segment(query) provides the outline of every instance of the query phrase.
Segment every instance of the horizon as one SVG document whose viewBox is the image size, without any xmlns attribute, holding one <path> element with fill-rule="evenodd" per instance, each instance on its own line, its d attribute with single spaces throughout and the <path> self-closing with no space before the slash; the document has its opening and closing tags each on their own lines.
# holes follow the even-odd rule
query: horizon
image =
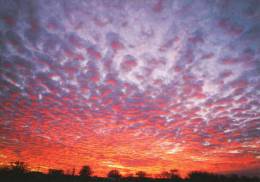
<svg viewBox="0 0 260 182">
<path fill-rule="evenodd" d="M 260 176 L 260 23 L 260 1 L 254 0 L 187 1 L 157 0 L 76 0 L 72 1 L 54 0 L 19 1 L 13 0 L 0 0 L 0 165 L 6 165 L 14 161 L 23 161 L 33 169 L 43 172 L 49 169 L 80 170 L 81 166 L 88 165 L 94 169 L 97 176 L 104 176 L 112 169 L 117 169 L 123 174 L 133 173 L 144 170 L 148 174 L 153 175 L 172 169 L 178 169 L 182 177 L 193 171 L 201 171 L 224 174 L 233 173 L 251 176 Z"/>
<path fill-rule="evenodd" d="M 95 171 L 94 170 L 91 166 L 87 165 L 81 166 L 81 168 L 77 170 L 74 167 L 69 170 L 51 168 L 47 169 L 44 171 L 38 171 L 40 170 L 30 168 L 30 165 L 21 161 L 15 161 L 10 163 L 8 164 L 10 165 L 0 165 L 0 171 L 3 170 L 9 169 L 9 170 L 14 172 L 14 174 L 17 173 L 17 169 L 19 171 L 20 170 L 24 172 L 21 172 L 25 174 L 28 173 L 35 173 L 33 172 L 49 175 L 59 175 L 80 176 L 83 174 L 80 174 L 83 167 L 88 166 L 90 171 L 89 176 L 89 177 L 106 178 L 112 178 L 110 177 L 109 177 L 109 173 L 114 170 L 118 171 L 119 173 L 120 178 L 141 178 L 162 179 L 171 179 L 170 174 L 175 175 L 175 177 L 180 177 L 181 179 L 185 179 L 190 178 L 191 173 L 203 173 L 209 175 L 215 175 L 229 177 L 235 176 L 240 177 L 253 177 L 258 178 L 260 179 L 259 173 L 253 173 L 249 174 L 247 173 L 231 172 L 219 173 L 215 173 L 204 171 L 191 171 L 187 174 L 183 175 L 178 169 L 172 169 L 166 170 L 156 174 L 150 174 L 143 170 L 137 171 L 130 173 L 121 173 L 121 171 L 115 168 L 110 170 L 104 175 L 95 175 Z M 142 172 L 144 177 L 140 176 L 139 176 L 138 172 Z M 168 175 L 164 174 L 168 172 Z M 7 173 L 5 172 L 6 173 L 1 173 L 3 174 Z"/>
</svg>

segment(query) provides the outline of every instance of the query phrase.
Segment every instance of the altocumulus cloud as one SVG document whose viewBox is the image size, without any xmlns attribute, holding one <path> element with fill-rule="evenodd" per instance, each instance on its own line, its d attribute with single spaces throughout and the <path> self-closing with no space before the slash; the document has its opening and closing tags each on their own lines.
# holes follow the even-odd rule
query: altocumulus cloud
<svg viewBox="0 0 260 182">
<path fill-rule="evenodd" d="M 157 173 L 164 169 L 178 168 L 185 173 L 191 170 L 205 170 L 214 172 L 245 171 L 255 171 L 260 168 L 260 96 L 259 28 L 260 6 L 258 1 L 173 1 L 167 0 L 141 1 L 102 1 L 82 0 L 66 1 L 58 0 L 54 1 L 46 0 L 30 1 L 0 0 L 0 150 L 1 165 L 14 160 L 23 160 L 35 168 L 45 171 L 47 167 L 69 169 L 73 167 L 78 168 L 84 164 L 90 164 L 98 175 L 103 175 L 111 168 L 118 168 L 124 172 L 144 170 L 150 173 Z"/>
</svg>

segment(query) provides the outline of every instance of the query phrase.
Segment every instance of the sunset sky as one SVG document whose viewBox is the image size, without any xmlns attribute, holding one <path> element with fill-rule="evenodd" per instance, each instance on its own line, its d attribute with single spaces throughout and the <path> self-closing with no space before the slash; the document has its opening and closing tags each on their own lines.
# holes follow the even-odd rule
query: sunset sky
<svg viewBox="0 0 260 182">
<path fill-rule="evenodd" d="M 91 165 L 95 175 L 104 176 L 109 170 L 118 169 L 123 175 L 142 170 L 152 175 L 171 169 L 179 169 L 182 175 L 194 170 L 222 173 L 232 173 L 257 175 L 260 168 L 260 1 L 254 0 L 97 0 L 0 0 L 0 166 L 18 160 L 26 162 L 32 170 L 46 171 L 50 168 L 79 171 L 82 165 Z"/>
</svg>

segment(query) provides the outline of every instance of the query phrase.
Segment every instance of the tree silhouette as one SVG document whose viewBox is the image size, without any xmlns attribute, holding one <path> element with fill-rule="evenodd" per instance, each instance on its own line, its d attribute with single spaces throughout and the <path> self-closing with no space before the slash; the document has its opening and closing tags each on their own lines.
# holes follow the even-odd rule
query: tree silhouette
<svg viewBox="0 0 260 182">
<path fill-rule="evenodd" d="M 147 174 L 145 173 L 147 172 L 142 171 L 138 171 L 137 173 L 136 171 L 136 176 L 139 178 L 145 178 Z"/>
<path fill-rule="evenodd" d="M 158 175 L 159 178 L 170 179 L 171 177 L 169 176 L 171 176 L 169 172 L 167 171 L 162 171 L 164 172 L 160 172 L 162 173 Z"/>
<path fill-rule="evenodd" d="M 180 181 L 181 177 L 180 178 L 179 171 L 176 169 L 172 169 L 174 170 L 170 170 L 170 179 L 174 179 L 176 181 Z"/>
<path fill-rule="evenodd" d="M 117 179 L 121 178 L 121 175 L 119 171 L 117 170 L 112 170 L 108 172 L 107 176 L 108 178 Z"/>
<path fill-rule="evenodd" d="M 160 176 L 163 178 L 169 179 L 173 179 L 172 180 L 177 182 L 182 180 L 181 179 L 181 178 L 179 174 L 178 170 L 174 169 L 173 170 L 167 171 L 162 172 Z"/>
<path fill-rule="evenodd" d="M 64 171 L 59 169 L 49 169 L 48 172 L 49 175 L 56 176 L 60 176 L 64 175 Z"/>
<path fill-rule="evenodd" d="M 24 162 L 16 161 L 17 162 L 12 162 L 10 168 L 11 171 L 16 174 L 23 174 L 28 172 L 29 171 L 27 166 Z"/>
<path fill-rule="evenodd" d="M 213 182 L 218 181 L 218 176 L 207 172 L 196 171 L 192 171 L 194 172 L 189 173 L 189 181 L 193 182 L 208 181 Z M 234 180 L 237 181 L 237 180 L 238 179 Z"/>
<path fill-rule="evenodd" d="M 90 167 L 86 165 L 82 167 L 79 173 L 80 176 L 82 177 L 86 177 L 87 178 L 91 177 L 92 173 L 93 173 Z"/>
<path fill-rule="evenodd" d="M 75 168 L 73 168 L 72 171 L 72 176 L 75 176 Z"/>
<path fill-rule="evenodd" d="M 147 177 L 145 172 L 139 170 L 135 175 L 140 178 L 136 178 L 131 175 L 125 178 L 121 178 L 120 172 L 117 170 L 111 170 L 107 175 L 108 178 L 97 177 L 89 178 L 85 178 L 91 176 L 92 172 L 89 166 L 83 166 L 80 171 L 79 175 L 64 174 L 64 171 L 60 169 L 49 169 L 49 173 L 47 174 L 41 172 L 31 171 L 27 168 L 27 165 L 23 162 L 17 161 L 12 163 L 8 166 L 0 166 L 0 181 L 7 182 L 42 182 L 82 182 L 86 181 L 97 182 L 101 181 L 106 182 L 140 182 L 144 181 L 149 182 L 260 182 L 260 178 L 256 177 L 249 177 L 234 175 L 223 175 L 211 173 L 200 171 L 195 171 L 190 173 L 186 179 L 182 179 L 179 175 L 178 170 L 173 170 L 162 172 L 160 176 L 158 176 L 162 178 L 151 178 Z"/>
<path fill-rule="evenodd" d="M 8 166 L 1 166 L 0 169 L 0 173 L 1 177 L 2 175 L 6 175 L 10 173 L 10 167 Z"/>
</svg>

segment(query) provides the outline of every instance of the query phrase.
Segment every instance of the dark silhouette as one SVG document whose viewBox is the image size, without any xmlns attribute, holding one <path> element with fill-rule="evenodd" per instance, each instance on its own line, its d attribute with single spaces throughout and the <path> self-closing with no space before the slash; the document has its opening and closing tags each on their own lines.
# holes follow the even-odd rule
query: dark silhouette
<svg viewBox="0 0 260 182">
<path fill-rule="evenodd" d="M 4 166 L 0 167 L 0 181 L 3 182 L 84 182 L 88 181 L 93 182 L 114 182 L 112 181 L 121 182 L 175 182 L 260 182 L 260 179 L 257 177 L 249 177 L 233 175 L 222 175 L 216 174 L 200 171 L 195 171 L 190 173 L 187 178 L 184 179 L 179 176 L 178 170 L 165 171 L 160 174 L 158 178 L 148 178 L 146 172 L 142 171 L 137 172 L 135 177 L 132 175 L 126 175 L 126 177 L 121 176 L 120 172 L 117 170 L 112 170 L 107 173 L 107 178 L 97 177 L 93 177 L 91 168 L 88 166 L 83 166 L 80 171 L 78 176 L 75 173 L 75 171 L 69 174 L 65 174 L 63 170 L 59 169 L 49 169 L 47 174 L 40 172 L 30 171 L 26 164 L 20 161 L 12 162 L 9 166 Z"/>
<path fill-rule="evenodd" d="M 142 171 L 138 171 L 136 174 L 137 177 L 142 179 L 146 177 L 147 173 L 146 175 L 146 172 Z"/>
<path fill-rule="evenodd" d="M 111 179 L 117 179 L 117 181 L 120 177 L 121 179 L 121 175 L 119 171 L 117 170 L 112 170 L 108 172 L 107 177 Z"/>
<path fill-rule="evenodd" d="M 16 174 L 23 174 L 27 172 L 28 172 L 28 168 L 26 164 L 24 162 L 16 161 L 17 162 L 12 162 L 10 166 L 11 171 Z"/>
<path fill-rule="evenodd" d="M 173 181 L 178 182 L 182 181 L 182 180 L 179 174 L 179 171 L 175 169 L 172 170 L 168 171 L 166 171 L 162 172 L 160 176 L 161 176 L 161 178 L 167 179 L 171 179 Z"/>
<path fill-rule="evenodd" d="M 73 168 L 72 171 L 72 176 L 75 176 L 75 168 Z"/>
<path fill-rule="evenodd" d="M 79 175 L 81 178 L 82 179 L 89 180 L 90 179 L 93 172 L 92 171 L 90 167 L 86 165 L 87 166 L 83 166 L 80 171 L 79 174 Z"/>
<path fill-rule="evenodd" d="M 56 176 L 60 176 L 64 175 L 64 171 L 59 169 L 49 169 L 48 172 L 49 175 Z"/>
</svg>

